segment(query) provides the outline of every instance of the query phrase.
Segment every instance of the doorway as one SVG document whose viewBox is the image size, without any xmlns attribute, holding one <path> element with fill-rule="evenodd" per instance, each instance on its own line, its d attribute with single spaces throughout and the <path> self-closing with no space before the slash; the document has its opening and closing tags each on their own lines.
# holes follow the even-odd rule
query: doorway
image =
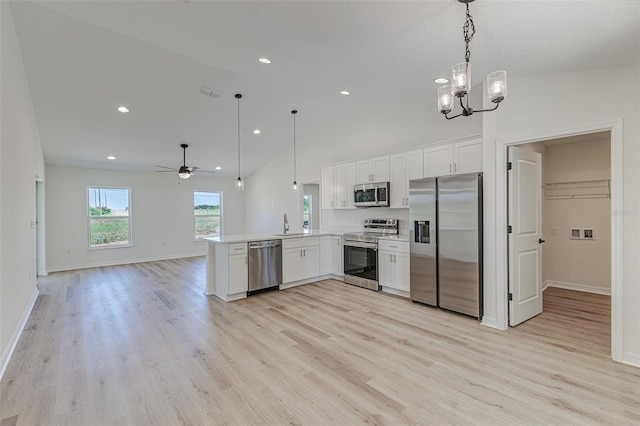
<svg viewBox="0 0 640 426">
<path fill-rule="evenodd" d="M 541 295 L 549 287 L 606 295 L 611 295 L 611 279 L 610 168 L 610 132 L 607 131 L 518 145 L 518 148 L 538 153 L 541 159 L 541 234 Z M 510 326 L 517 325 L 510 320 Z"/>
<path fill-rule="evenodd" d="M 498 226 L 504 225 L 503 229 L 507 229 L 507 197 L 508 187 L 503 165 L 507 162 L 509 146 L 520 146 L 524 144 L 571 137 L 583 137 L 605 131 L 609 136 L 610 156 L 609 207 L 606 213 L 607 218 L 610 223 L 610 271 L 609 278 L 611 299 L 611 354 L 613 360 L 622 361 L 623 324 L 622 317 L 622 277 L 623 263 L 622 250 L 623 224 L 621 215 L 617 213 L 622 211 L 622 190 L 623 160 L 622 145 L 622 122 L 613 122 L 533 136 L 516 138 L 509 140 L 499 140 L 497 157 L 501 161 L 495 166 L 500 169 L 496 176 L 496 181 L 498 190 L 496 204 L 498 208 Z M 503 260 L 498 259 L 498 277 L 504 277 L 498 280 L 497 287 L 498 294 L 508 294 L 508 289 L 507 285 L 509 252 L 506 240 L 497 240 L 497 250 L 498 256 L 503 252 Z M 505 296 L 502 302 L 498 302 L 498 327 L 508 328 L 508 302 Z M 581 234 L 575 234 L 585 238 L 584 226 Z M 587 239 L 594 234 L 586 232 Z M 551 232 L 550 226 L 547 232 Z"/>
<path fill-rule="evenodd" d="M 315 183 L 306 183 L 303 185 L 302 198 L 302 216 L 303 232 L 309 232 L 315 229 L 319 229 L 319 224 L 318 220 L 319 216 L 319 208 L 318 204 L 319 198 L 319 184 Z"/>
</svg>

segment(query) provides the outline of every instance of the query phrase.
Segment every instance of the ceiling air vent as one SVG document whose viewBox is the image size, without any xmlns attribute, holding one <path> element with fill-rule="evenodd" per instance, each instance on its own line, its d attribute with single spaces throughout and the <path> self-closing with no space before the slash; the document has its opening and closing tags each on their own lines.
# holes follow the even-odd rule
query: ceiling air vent
<svg viewBox="0 0 640 426">
<path fill-rule="evenodd" d="M 201 95 L 208 96 L 214 98 L 220 98 L 222 94 L 222 93 L 215 91 L 215 90 L 204 87 L 201 87 L 200 92 Z"/>
</svg>

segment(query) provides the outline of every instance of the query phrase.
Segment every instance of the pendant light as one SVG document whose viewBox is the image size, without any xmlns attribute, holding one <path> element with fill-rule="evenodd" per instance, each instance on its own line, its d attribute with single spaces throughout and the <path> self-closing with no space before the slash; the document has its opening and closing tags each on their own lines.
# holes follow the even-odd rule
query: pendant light
<svg viewBox="0 0 640 426">
<path fill-rule="evenodd" d="M 237 99 L 237 135 L 238 141 L 237 139 L 238 161 L 238 177 L 236 183 L 235 190 L 244 190 L 244 183 L 241 177 L 240 168 L 240 100 L 243 96 L 240 94 L 235 94 L 235 98 Z"/>
<path fill-rule="evenodd" d="M 438 90 L 438 109 L 445 117 L 448 120 L 461 116 L 469 116 L 476 112 L 484 112 L 496 110 L 499 105 L 507 96 L 507 88 L 506 71 L 497 71 L 492 73 L 487 76 L 487 93 L 491 102 L 495 103 L 495 107 L 490 109 L 474 110 L 469 106 L 469 94 L 471 87 L 470 52 L 469 45 L 475 33 L 475 28 L 472 17 L 469 11 L 469 3 L 475 0 L 457 0 L 466 4 L 466 19 L 463 28 L 463 33 L 466 46 L 465 57 L 465 62 L 455 65 L 452 69 L 452 74 L 451 85 L 441 86 Z M 451 117 L 447 115 L 453 110 L 456 97 L 460 99 L 459 103 L 462 109 L 462 112 Z"/>
<path fill-rule="evenodd" d="M 293 176 L 294 177 L 293 182 L 293 192 L 297 192 L 298 188 L 298 186 L 296 178 L 296 132 L 295 119 L 297 112 L 297 110 L 292 110 L 291 113 L 293 116 L 293 173 L 294 171 Z"/>
</svg>

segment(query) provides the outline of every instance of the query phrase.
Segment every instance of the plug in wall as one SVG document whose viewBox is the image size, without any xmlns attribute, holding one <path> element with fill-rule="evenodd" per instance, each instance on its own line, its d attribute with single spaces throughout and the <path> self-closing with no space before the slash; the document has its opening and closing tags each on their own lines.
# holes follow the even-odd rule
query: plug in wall
<svg viewBox="0 0 640 426">
<path fill-rule="evenodd" d="M 582 239 L 582 229 L 578 228 L 571 228 L 570 231 L 570 239 L 579 240 L 577 239 Z"/>
<path fill-rule="evenodd" d="M 595 238 L 593 229 L 586 229 L 586 227 L 583 231 L 583 239 L 590 240 L 594 240 Z"/>
</svg>

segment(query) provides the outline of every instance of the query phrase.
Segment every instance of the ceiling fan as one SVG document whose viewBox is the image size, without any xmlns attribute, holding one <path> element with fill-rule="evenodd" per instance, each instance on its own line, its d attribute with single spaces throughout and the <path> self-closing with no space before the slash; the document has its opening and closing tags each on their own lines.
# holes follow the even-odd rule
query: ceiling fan
<svg viewBox="0 0 640 426">
<path fill-rule="evenodd" d="M 190 167 L 186 166 L 186 149 L 188 148 L 188 144 L 183 143 L 179 145 L 183 150 L 183 165 L 178 169 L 170 167 L 157 165 L 156 167 L 162 168 L 168 170 L 158 170 L 158 172 L 170 172 L 174 173 L 177 172 L 179 177 L 183 179 L 187 179 L 194 175 L 195 170 L 198 170 L 198 173 L 215 173 L 215 171 L 201 170 L 196 166 Z"/>
</svg>

